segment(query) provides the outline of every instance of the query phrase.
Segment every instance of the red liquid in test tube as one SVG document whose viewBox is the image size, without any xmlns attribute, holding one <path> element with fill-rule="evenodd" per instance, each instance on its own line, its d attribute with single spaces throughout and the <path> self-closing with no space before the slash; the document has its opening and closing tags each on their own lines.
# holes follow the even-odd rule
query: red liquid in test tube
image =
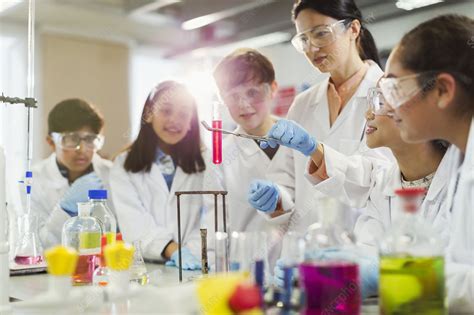
<svg viewBox="0 0 474 315">
<path fill-rule="evenodd" d="M 216 164 L 221 164 L 222 162 L 222 134 L 221 132 L 213 131 L 212 133 L 212 137 L 213 149 L 212 147 L 213 153 L 213 163 Z M 222 129 L 222 120 L 213 120 L 212 123 L 212 127 L 215 128 Z"/>
<path fill-rule="evenodd" d="M 213 163 L 215 164 L 221 164 L 222 162 L 222 132 L 214 131 L 212 133 L 212 141 Z M 214 103 L 213 106 L 213 115 L 212 128 L 221 129 L 222 129 L 222 120 L 220 114 L 219 107 L 219 103 Z"/>
</svg>

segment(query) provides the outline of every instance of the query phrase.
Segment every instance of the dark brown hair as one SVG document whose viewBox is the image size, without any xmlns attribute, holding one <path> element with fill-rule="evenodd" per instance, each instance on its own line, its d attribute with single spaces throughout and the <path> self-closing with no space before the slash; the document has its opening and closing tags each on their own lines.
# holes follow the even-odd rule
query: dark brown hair
<svg viewBox="0 0 474 315">
<path fill-rule="evenodd" d="M 222 59 L 216 67 L 213 74 L 216 84 L 221 92 L 227 91 L 241 84 L 254 81 L 258 84 L 261 83 L 272 83 L 275 79 L 275 73 L 274 68 L 270 60 L 255 49 L 246 48 L 242 48 L 236 50 Z"/>
<path fill-rule="evenodd" d="M 149 172 L 156 158 L 159 139 L 152 126 L 151 122 L 146 122 L 151 115 L 156 115 L 155 105 L 160 97 L 165 96 L 167 92 L 181 90 L 185 93 L 189 93 L 183 85 L 174 81 L 164 81 L 155 87 L 148 96 L 143 109 L 141 119 L 141 126 L 136 140 L 130 145 L 124 165 L 125 170 L 133 173 L 144 172 Z M 183 139 L 178 143 L 172 146 L 170 154 L 173 160 L 185 173 L 190 174 L 205 171 L 205 165 L 201 150 L 201 144 L 196 102 L 194 102 L 192 119 L 191 120 L 191 128 Z"/>
<path fill-rule="evenodd" d="M 76 98 L 71 99 L 67 99 L 60 102 L 48 113 L 48 134 L 55 132 L 61 133 L 64 132 L 73 132 L 85 127 L 90 127 L 94 133 L 100 133 L 104 125 L 104 120 L 101 114 L 95 106 L 84 100 Z"/>
<path fill-rule="evenodd" d="M 293 8 L 292 15 L 293 22 L 303 10 L 310 9 L 318 12 L 323 15 L 331 17 L 338 20 L 346 20 L 346 27 L 354 20 L 358 20 L 361 25 L 360 34 L 357 40 L 359 54 L 362 60 L 366 60 L 369 59 L 380 65 L 380 60 L 374 38 L 363 22 L 362 14 L 361 12 L 353 0 L 300 0 L 295 3 Z"/>
<path fill-rule="evenodd" d="M 472 84 L 474 71 L 474 42 L 472 37 L 474 33 L 474 20 L 466 16 L 451 14 L 447 15 L 442 15 L 427 21 L 419 25 L 405 35 L 402 39 L 399 45 L 399 55 L 400 61 L 403 67 L 418 73 L 427 72 L 427 76 L 419 76 L 419 83 L 427 90 L 434 86 L 436 73 L 445 72 L 450 73 L 461 87 L 465 95 L 469 97 L 470 101 L 464 100 L 459 103 L 465 104 L 464 108 L 470 107 L 469 111 L 474 111 L 473 103 L 474 91 Z"/>
</svg>

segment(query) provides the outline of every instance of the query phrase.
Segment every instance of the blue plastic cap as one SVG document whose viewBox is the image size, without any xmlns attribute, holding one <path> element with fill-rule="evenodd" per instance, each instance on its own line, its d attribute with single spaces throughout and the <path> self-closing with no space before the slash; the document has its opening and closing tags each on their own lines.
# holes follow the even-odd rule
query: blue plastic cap
<svg viewBox="0 0 474 315">
<path fill-rule="evenodd" d="M 32 178 L 33 176 L 32 172 L 31 171 L 27 171 L 26 174 L 26 178 Z"/>
<path fill-rule="evenodd" d="M 88 194 L 89 199 L 107 199 L 107 190 L 90 190 L 89 189 Z"/>
</svg>

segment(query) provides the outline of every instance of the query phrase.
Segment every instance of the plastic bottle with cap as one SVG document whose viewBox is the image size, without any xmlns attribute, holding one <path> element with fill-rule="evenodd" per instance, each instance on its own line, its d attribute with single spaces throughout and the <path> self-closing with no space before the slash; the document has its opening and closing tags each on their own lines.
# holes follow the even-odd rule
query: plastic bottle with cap
<svg viewBox="0 0 474 315">
<path fill-rule="evenodd" d="M 105 261 L 110 271 L 109 278 L 109 284 L 107 287 L 108 294 L 112 299 L 126 294 L 130 286 L 130 267 L 132 266 L 134 253 L 135 251 L 134 247 L 121 241 L 106 246 L 104 250 Z"/>
<path fill-rule="evenodd" d="M 63 246 L 55 246 L 45 251 L 45 257 L 47 264 L 47 269 L 49 276 L 49 291 L 54 291 L 56 294 L 66 296 L 69 292 L 72 286 L 71 276 L 75 273 L 78 260 L 78 253 L 74 248 Z"/>
<path fill-rule="evenodd" d="M 90 201 L 91 207 L 91 216 L 98 220 L 103 232 L 106 236 L 107 240 L 107 244 L 111 244 L 115 241 L 117 229 L 117 222 L 114 215 L 110 209 L 107 205 L 107 199 L 108 197 L 107 190 L 89 190 L 88 195 Z"/>
<path fill-rule="evenodd" d="M 91 283 L 97 260 L 101 252 L 101 240 L 102 232 L 100 224 L 95 218 L 90 216 L 91 207 L 90 203 L 78 203 L 78 216 L 72 217 L 65 222 L 62 232 L 62 245 L 74 248 L 79 252 L 79 258 L 73 278 L 75 284 L 87 284 Z"/>
</svg>

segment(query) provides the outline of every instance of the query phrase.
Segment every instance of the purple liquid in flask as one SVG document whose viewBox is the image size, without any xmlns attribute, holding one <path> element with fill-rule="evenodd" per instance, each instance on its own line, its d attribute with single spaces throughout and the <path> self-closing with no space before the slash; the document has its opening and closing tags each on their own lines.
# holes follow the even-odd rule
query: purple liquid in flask
<svg viewBox="0 0 474 315">
<path fill-rule="evenodd" d="M 360 314 L 361 300 L 359 276 L 359 270 L 358 265 L 350 262 L 338 262 L 332 261 L 330 262 L 314 262 L 304 263 L 299 266 L 301 288 L 304 290 L 306 297 L 306 304 L 302 314 L 309 315 L 324 315 L 328 314 L 341 315 L 355 315 Z"/>
</svg>

